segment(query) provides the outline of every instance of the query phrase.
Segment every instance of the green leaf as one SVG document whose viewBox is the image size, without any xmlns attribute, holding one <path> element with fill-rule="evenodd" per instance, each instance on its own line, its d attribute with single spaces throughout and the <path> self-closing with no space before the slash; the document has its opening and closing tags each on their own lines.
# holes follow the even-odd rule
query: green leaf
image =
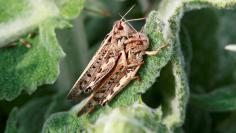
<svg viewBox="0 0 236 133">
<path fill-rule="evenodd" d="M 57 41 L 55 37 L 54 28 L 48 27 L 40 27 L 39 31 L 39 35 L 33 39 L 28 39 L 32 46 L 32 48 L 28 49 L 22 45 L 19 45 L 14 48 L 7 48 L 1 49 L 0 64 L 0 76 L 1 74 L 0 81 L 1 86 L 0 91 L 0 99 L 11 100 L 15 98 L 20 94 L 23 89 L 31 94 L 35 91 L 38 85 L 47 84 L 53 83 L 56 79 L 58 75 L 59 71 L 58 65 L 60 58 L 64 55 L 61 49 L 57 43 Z"/>
<path fill-rule="evenodd" d="M 185 52 L 185 57 L 187 66 L 191 91 L 191 95 L 193 95 L 193 99 L 191 96 L 188 107 L 186 119 L 184 127 L 186 127 L 185 132 L 191 132 L 193 133 L 202 132 L 206 133 L 211 132 L 233 132 L 233 128 L 230 123 L 224 124 L 224 121 L 234 121 L 229 113 L 234 110 L 227 107 L 223 110 L 225 106 L 221 104 L 224 100 L 228 100 L 227 104 L 232 104 L 232 101 L 229 100 L 227 96 L 223 99 L 218 99 L 213 95 L 209 95 L 222 89 L 222 93 L 219 92 L 217 95 L 225 94 L 223 90 L 227 91 L 230 84 L 235 84 L 235 54 L 231 52 L 224 50 L 224 46 L 235 42 L 235 17 L 235 8 L 230 10 L 218 10 L 211 8 L 196 10 L 186 13 L 181 21 L 182 27 L 180 35 L 185 36 L 187 35 L 189 39 L 181 39 L 182 48 Z M 224 125 L 220 131 L 217 129 Z M 206 100 L 205 96 L 209 96 Z M 201 99 L 203 95 L 205 97 Z M 196 97 L 197 103 L 195 100 Z M 229 124 L 229 126 L 225 125 Z M 216 110 L 212 109 L 215 108 Z"/>
<path fill-rule="evenodd" d="M 67 92 L 66 92 L 62 91 L 64 92 L 59 92 L 52 96 L 52 101 L 51 101 L 49 106 L 48 107 L 47 111 L 45 111 L 45 118 L 47 118 L 53 113 L 63 110 L 68 110 L 70 108 L 70 104 L 68 99 L 65 96 Z"/>
<path fill-rule="evenodd" d="M 10 118 L 8 119 L 7 126 L 5 133 L 25 133 L 40 132 L 45 119 L 44 114 L 47 109 L 47 108 L 50 103 L 51 98 L 49 97 L 43 97 L 41 98 L 33 99 L 33 101 L 31 101 L 23 106 L 21 109 L 14 108 L 10 114 Z"/>
<path fill-rule="evenodd" d="M 107 115 L 101 115 L 98 119 L 94 124 L 93 126 L 89 126 L 86 128 L 91 128 L 90 131 L 94 133 L 100 133 L 112 131 L 114 133 L 120 133 L 124 132 L 131 133 L 133 132 L 138 133 L 153 133 L 156 131 L 160 132 L 164 132 L 164 126 L 161 125 L 161 110 L 156 110 L 156 111 L 142 104 L 135 103 L 135 104 L 127 108 L 124 108 L 114 109 Z"/>
<path fill-rule="evenodd" d="M 84 0 L 65 0 L 57 1 L 57 4 L 53 1 L 41 0 L 33 1 L 35 0 L 26 0 L 19 2 L 16 0 L 11 0 L 7 2 L 0 1 L 0 10 L 3 10 L 0 14 L 1 21 L 0 22 L 0 47 L 4 46 L 10 42 L 17 40 L 20 37 L 28 41 L 33 47 L 28 49 L 21 45 L 19 41 L 16 41 L 17 46 L 10 48 L 4 48 L 0 49 L 0 85 L 1 83 L 0 92 L 0 99 L 12 100 L 18 96 L 24 89 L 28 94 L 32 94 L 36 90 L 37 86 L 44 84 L 50 84 L 54 83 L 59 73 L 59 63 L 60 59 L 64 56 L 64 54 L 58 43 L 55 33 L 56 28 L 61 28 L 65 26 L 69 23 L 66 19 L 71 19 L 79 14 L 83 6 Z M 37 33 L 36 37 L 31 38 L 26 36 L 21 36 L 33 30 Z"/>
<path fill-rule="evenodd" d="M 57 3 L 59 10 L 60 8 L 60 14 L 63 18 L 67 19 L 71 19 L 74 18 L 79 15 L 82 9 L 84 4 L 84 0 L 59 0 L 61 1 L 56 1 L 56 5 Z"/>
<path fill-rule="evenodd" d="M 163 124 L 169 129 L 174 130 L 174 129 L 179 127 L 184 123 L 186 106 L 187 102 L 188 102 L 189 90 L 188 84 L 184 67 L 183 57 L 181 52 L 180 49 L 176 49 L 176 50 L 171 63 L 172 63 L 172 70 L 174 78 L 174 83 L 175 83 L 173 88 L 174 90 L 174 92 L 168 91 L 163 91 L 166 96 L 164 94 L 163 113 L 164 115 L 163 120 Z"/>
<path fill-rule="evenodd" d="M 62 92 L 60 91 L 54 94 L 48 94 L 44 91 L 42 91 L 42 94 L 32 98 L 25 104 L 19 108 L 17 108 L 17 111 L 13 113 L 10 114 L 8 121 L 7 126 L 10 130 L 5 130 L 6 133 L 10 132 L 11 133 L 11 127 L 12 129 L 16 128 L 19 133 L 24 133 L 41 132 L 42 130 L 43 124 L 48 117 L 53 113 L 60 111 L 67 110 L 69 109 L 69 102 L 64 95 L 68 92 Z M 49 89 L 53 89 L 51 86 L 50 88 L 46 88 Z M 16 124 L 13 123 L 18 123 L 16 127 Z M 13 118 L 15 119 L 13 121 L 12 117 Z"/>
<path fill-rule="evenodd" d="M 43 130 L 42 132 L 45 133 L 57 133 L 74 132 L 78 132 L 80 131 L 78 127 L 79 127 L 78 120 L 77 116 L 74 114 L 67 112 L 60 112 L 62 113 L 57 113 L 50 116 L 48 120 L 46 121 L 44 125 Z"/>
<path fill-rule="evenodd" d="M 192 95 L 191 98 L 191 104 L 192 104 L 205 110 L 212 111 L 228 111 L 235 110 L 236 108 L 236 86 L 234 85 L 230 86 L 226 86 L 216 90 L 208 94 L 196 95 Z"/>
<path fill-rule="evenodd" d="M 94 125 L 89 124 L 89 122 L 85 119 L 82 124 L 78 119 L 76 115 L 71 113 L 65 112 L 57 113 L 50 116 L 50 117 L 46 122 L 44 126 L 43 132 L 52 133 L 57 132 L 55 133 L 66 132 L 72 132 L 79 131 L 81 132 L 85 130 L 85 128 L 78 128 L 80 124 L 86 125 L 85 126 L 87 131 L 99 133 L 100 132 L 111 131 L 115 133 L 122 132 L 135 132 L 139 133 L 158 131 L 164 131 L 164 127 L 160 126 L 162 125 L 156 126 L 160 122 L 161 110 L 157 111 L 153 110 L 142 104 L 137 103 L 132 106 L 128 108 L 115 109 L 111 111 L 109 115 L 107 116 L 104 115 L 100 116 Z M 116 130 L 113 129 L 118 129 Z"/>
<path fill-rule="evenodd" d="M 8 119 L 7 124 L 5 128 L 5 133 L 16 133 L 17 131 L 17 125 L 18 127 L 17 118 L 17 113 L 18 109 L 16 108 L 12 109 L 12 110 L 9 116 L 10 116 Z"/>
<path fill-rule="evenodd" d="M 0 16 L 1 20 L 0 21 L 1 25 L 0 26 L 0 47 L 6 46 L 9 43 L 16 40 L 22 35 L 36 28 L 43 23 L 50 21 L 53 21 L 53 25 L 56 27 L 58 26 L 60 27 L 65 26 L 65 23 L 69 23 L 64 20 L 65 19 L 71 19 L 77 16 L 80 12 L 83 6 L 84 2 L 84 0 L 62 0 L 58 1 L 38 0 L 21 0 L 23 1 L 19 2 L 16 0 L 9 0 L 8 2 L 2 1 L 0 1 L 0 8 L 1 12 Z"/>
</svg>

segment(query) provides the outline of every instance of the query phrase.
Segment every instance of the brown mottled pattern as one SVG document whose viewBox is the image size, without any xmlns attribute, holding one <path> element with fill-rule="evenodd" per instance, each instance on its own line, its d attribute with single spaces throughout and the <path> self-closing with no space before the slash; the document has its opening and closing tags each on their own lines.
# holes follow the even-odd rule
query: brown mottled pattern
<svg viewBox="0 0 236 133">
<path fill-rule="evenodd" d="M 116 21 L 111 32 L 106 36 L 101 46 L 86 68 L 85 70 L 72 88 L 68 96 L 71 99 L 76 99 L 82 95 L 87 94 L 89 98 L 82 109 L 82 113 L 89 112 L 98 104 L 104 105 L 108 102 L 119 92 L 132 80 L 134 79 L 137 72 L 143 62 L 143 58 L 144 52 L 148 47 L 148 39 L 143 33 L 137 32 L 133 29 L 128 26 L 124 20 Z"/>
<path fill-rule="evenodd" d="M 126 66 L 120 65 L 122 66 L 117 66 L 109 78 L 109 79 L 106 80 L 100 88 L 98 88 L 98 91 L 94 98 L 96 102 L 99 102 L 97 103 L 102 104 L 103 100 L 105 99 L 107 94 L 111 91 L 112 91 L 112 89 L 119 81 L 123 76 L 125 76 L 127 70 Z"/>
</svg>

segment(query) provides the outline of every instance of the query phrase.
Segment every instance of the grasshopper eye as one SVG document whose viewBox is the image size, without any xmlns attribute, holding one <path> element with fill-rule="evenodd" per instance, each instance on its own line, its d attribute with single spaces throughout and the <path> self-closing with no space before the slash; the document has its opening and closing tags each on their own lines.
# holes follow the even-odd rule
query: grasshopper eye
<svg viewBox="0 0 236 133">
<path fill-rule="evenodd" d="M 118 30 L 123 30 L 124 28 L 122 25 L 121 21 L 118 25 Z"/>
<path fill-rule="evenodd" d="M 118 30 L 119 28 L 119 30 L 123 30 L 123 26 L 119 26 Z"/>
</svg>

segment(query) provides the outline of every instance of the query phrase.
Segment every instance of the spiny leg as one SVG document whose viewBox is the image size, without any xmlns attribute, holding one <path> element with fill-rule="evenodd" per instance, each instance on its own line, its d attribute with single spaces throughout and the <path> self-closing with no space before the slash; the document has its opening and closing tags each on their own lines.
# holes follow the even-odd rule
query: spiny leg
<svg viewBox="0 0 236 133">
<path fill-rule="evenodd" d="M 127 60 L 126 55 L 124 49 L 122 49 L 121 54 L 121 62 L 119 62 L 117 63 L 122 63 L 123 65 L 127 65 Z"/>
<path fill-rule="evenodd" d="M 133 72 L 133 73 L 137 73 L 137 72 L 140 67 L 144 62 L 143 61 L 139 63 L 130 64 L 127 66 L 129 71 L 129 68 L 136 67 L 136 68 Z M 139 76 L 132 75 L 131 80 L 135 80 L 139 82 L 137 83 L 140 84 L 141 80 Z"/>
<path fill-rule="evenodd" d="M 114 70 L 113 71 L 110 75 L 111 75 L 106 81 L 101 84 L 100 88 L 98 88 L 95 96 L 94 99 L 95 100 L 97 104 L 99 104 L 103 106 L 107 103 L 102 101 L 104 100 L 103 99 L 107 97 L 109 97 L 109 95 L 105 94 L 108 92 L 106 91 L 112 90 L 115 85 L 116 85 L 115 82 L 116 79 L 123 75 L 122 72 L 125 72 L 127 69 L 127 58 L 124 50 L 121 50 L 121 55 Z"/>
<path fill-rule="evenodd" d="M 153 51 L 145 51 L 145 55 L 146 54 L 151 56 L 156 55 L 160 52 L 161 49 L 167 46 L 166 44 L 162 44 L 160 47 Z"/>
<path fill-rule="evenodd" d="M 130 72 L 120 80 L 119 84 L 116 84 L 118 85 L 114 87 L 112 93 L 111 92 L 108 96 L 107 94 L 106 100 L 105 98 L 102 102 L 102 105 L 106 105 L 112 98 L 124 88 L 131 80 L 136 79 L 139 77 L 137 76 L 136 75 L 136 74 L 139 69 L 141 65 L 137 66 L 134 70 Z"/>
</svg>

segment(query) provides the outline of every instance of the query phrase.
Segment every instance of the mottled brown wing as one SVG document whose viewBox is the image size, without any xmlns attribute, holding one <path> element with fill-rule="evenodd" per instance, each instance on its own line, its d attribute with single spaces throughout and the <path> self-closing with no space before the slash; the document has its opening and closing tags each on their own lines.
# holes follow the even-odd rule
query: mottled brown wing
<svg viewBox="0 0 236 133">
<path fill-rule="evenodd" d="M 111 89 L 114 88 L 118 83 L 119 85 L 119 80 L 124 76 L 126 75 L 127 71 L 127 65 L 126 54 L 123 49 L 121 52 L 121 55 L 117 62 L 116 66 L 114 68 L 110 73 L 109 76 L 108 75 L 96 90 L 96 95 L 95 93 L 94 99 L 96 102 L 101 104 L 102 98 L 103 100 L 106 96 L 109 90 L 113 90 Z"/>
<path fill-rule="evenodd" d="M 95 96 L 94 95 L 94 100 L 98 103 L 102 105 L 103 105 L 103 102 L 110 93 L 113 93 L 113 88 L 118 85 L 119 85 L 119 83 L 120 79 L 126 75 L 127 70 L 126 66 L 121 65 L 116 67 L 116 71 L 113 72 L 112 76 L 107 79 L 106 82 L 105 81 L 101 87 L 99 87 L 99 88 Z"/>
<path fill-rule="evenodd" d="M 95 90 L 91 92 L 91 94 L 86 98 L 86 102 L 84 102 L 83 107 L 79 112 L 78 116 L 79 115 L 83 115 L 82 114 L 91 112 L 95 107 L 96 105 L 100 103 L 101 99 L 107 94 L 103 92 L 105 92 L 111 88 L 112 88 L 117 84 L 115 83 L 120 81 L 118 80 L 123 76 L 125 75 L 127 63 L 126 60 L 126 56 L 124 52 L 124 50 L 122 50 L 117 62 L 114 67 L 107 76 L 102 79 L 101 83 L 99 83 L 99 87 L 98 85 Z"/>
<path fill-rule="evenodd" d="M 121 91 L 122 91 L 124 87 L 128 85 L 131 80 L 135 79 L 135 76 L 140 67 L 141 66 L 137 66 L 136 68 L 131 71 L 128 72 L 124 70 L 123 73 L 120 74 L 118 80 L 119 78 L 119 82 L 113 86 L 109 87 L 105 92 L 106 95 L 102 95 L 104 96 L 99 100 L 99 104 L 104 105 L 110 101 L 111 101 L 112 98 Z M 99 95 L 99 93 L 96 94 Z M 96 96 L 97 95 L 93 96 L 96 97 Z"/>
<path fill-rule="evenodd" d="M 111 38 L 111 36 L 112 35 L 108 34 L 103 42 L 101 46 L 92 59 L 84 71 L 74 85 L 70 91 L 68 95 L 68 98 L 73 100 L 81 100 L 85 97 L 78 97 L 82 94 L 85 93 L 90 93 L 93 88 L 97 86 L 95 85 L 100 82 L 105 75 L 108 74 L 115 65 L 116 60 L 117 60 L 119 55 L 113 52 L 115 51 L 111 50 L 113 46 L 112 45 L 110 42 Z M 96 74 L 98 75 L 93 75 Z"/>
</svg>

